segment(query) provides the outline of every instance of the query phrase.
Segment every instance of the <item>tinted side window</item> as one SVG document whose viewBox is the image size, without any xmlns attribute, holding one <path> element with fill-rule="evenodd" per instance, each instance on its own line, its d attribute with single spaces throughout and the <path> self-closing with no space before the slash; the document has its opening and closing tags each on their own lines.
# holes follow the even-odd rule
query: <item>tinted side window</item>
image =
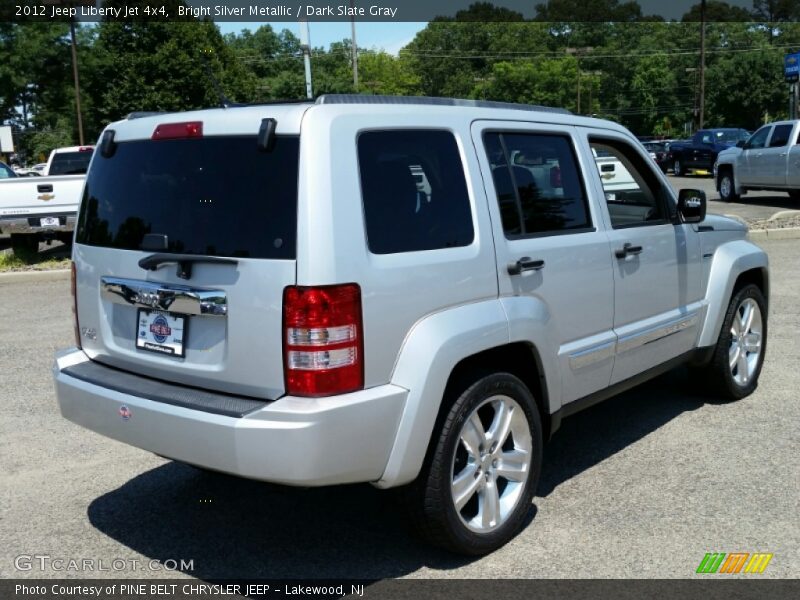
<svg viewBox="0 0 800 600">
<path fill-rule="evenodd" d="M 628 144 L 616 140 L 592 138 L 590 142 L 603 186 L 612 226 L 616 228 L 663 223 L 667 220 L 665 205 L 665 192 L 658 178 L 645 160 Z"/>
<path fill-rule="evenodd" d="M 782 147 L 787 145 L 792 132 L 793 126 L 789 124 L 775 126 L 769 145 L 770 148 L 777 147 Z"/>
<path fill-rule="evenodd" d="M 358 153 L 367 239 L 370 251 L 376 254 L 386 254 L 464 246 L 471 244 L 474 238 L 472 218 L 464 171 L 455 138 L 451 132 L 430 130 L 365 131 L 358 137 Z"/>
<path fill-rule="evenodd" d="M 586 230 L 592 227 L 585 193 L 570 140 L 562 135 L 490 132 L 484 135 L 484 143 L 490 164 L 504 231 L 507 237 Z"/>
</svg>

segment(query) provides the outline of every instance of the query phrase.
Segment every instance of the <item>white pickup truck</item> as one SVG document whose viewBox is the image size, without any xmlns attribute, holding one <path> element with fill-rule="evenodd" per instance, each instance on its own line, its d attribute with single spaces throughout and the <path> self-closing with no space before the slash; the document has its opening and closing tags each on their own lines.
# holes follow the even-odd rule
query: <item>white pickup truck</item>
<svg viewBox="0 0 800 600">
<path fill-rule="evenodd" d="M 51 154 L 47 169 L 53 176 L 32 178 L 22 177 L 5 179 L 0 182 L 0 234 L 10 234 L 13 251 L 36 251 L 40 241 L 56 239 L 66 244 L 71 242 L 75 223 L 89 161 L 94 147 L 81 147 L 56 149 Z"/>
<path fill-rule="evenodd" d="M 727 202 L 735 201 L 742 195 L 751 190 L 783 191 L 788 193 L 794 200 L 800 200 L 800 120 L 771 123 L 763 126 L 750 137 L 747 141 L 720 153 L 714 166 L 716 185 L 722 200 Z"/>
</svg>

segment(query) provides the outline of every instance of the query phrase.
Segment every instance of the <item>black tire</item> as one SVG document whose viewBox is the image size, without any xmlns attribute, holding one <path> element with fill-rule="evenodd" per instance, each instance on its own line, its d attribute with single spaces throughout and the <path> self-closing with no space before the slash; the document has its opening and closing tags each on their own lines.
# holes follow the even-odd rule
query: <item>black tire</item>
<svg viewBox="0 0 800 600">
<path fill-rule="evenodd" d="M 719 182 L 718 186 L 720 198 L 723 202 L 736 202 L 739 198 L 736 192 L 732 169 L 726 168 L 728 169 L 721 170 L 719 174 Z"/>
<path fill-rule="evenodd" d="M 788 192 L 791 199 L 800 201 L 800 190 L 792 190 Z"/>
<path fill-rule="evenodd" d="M 501 547 L 519 533 L 530 510 L 541 470 L 542 444 L 542 427 L 535 401 L 523 382 L 509 373 L 494 373 L 481 378 L 467 387 L 461 386 L 461 391 L 434 433 L 429 456 L 417 480 L 403 490 L 403 497 L 417 533 L 428 542 L 458 554 L 474 556 L 484 555 Z M 477 408 L 488 405 L 487 400 L 496 396 L 511 398 L 523 411 L 530 435 L 530 464 L 527 471 L 527 479 L 519 485 L 519 492 L 514 507 L 497 527 L 491 531 L 478 533 L 468 527 L 462 517 L 467 505 L 458 512 L 452 494 L 453 475 L 459 451 L 467 454 L 460 440 L 462 431 L 468 419 Z M 500 476 L 495 487 L 501 497 L 510 484 Z M 489 482 L 489 468 L 484 476 L 479 468 L 474 476 L 476 482 L 484 478 Z M 476 506 L 483 502 L 478 491 L 471 494 Z M 506 449 L 508 441 L 517 446 L 512 433 L 500 449 Z"/>
<path fill-rule="evenodd" d="M 710 363 L 706 368 L 706 381 L 709 391 L 718 397 L 729 400 L 738 400 L 751 394 L 757 387 L 759 378 L 767 348 L 768 329 L 767 324 L 767 308 L 766 301 L 760 289 L 755 284 L 749 284 L 737 291 L 733 296 L 727 309 L 719 337 Z M 760 352 L 756 359 L 756 364 L 752 374 L 746 383 L 742 385 L 735 380 L 730 363 L 730 354 L 734 340 L 732 329 L 733 323 L 743 303 L 750 299 L 758 305 L 762 322 Z"/>
<path fill-rule="evenodd" d="M 39 236 L 36 234 L 11 234 L 10 239 L 12 248 L 15 254 L 20 255 L 29 255 L 38 252 L 39 246 Z"/>
<path fill-rule="evenodd" d="M 680 159 L 675 159 L 673 163 L 673 173 L 674 175 L 679 177 L 684 175 L 684 171 Z"/>
</svg>

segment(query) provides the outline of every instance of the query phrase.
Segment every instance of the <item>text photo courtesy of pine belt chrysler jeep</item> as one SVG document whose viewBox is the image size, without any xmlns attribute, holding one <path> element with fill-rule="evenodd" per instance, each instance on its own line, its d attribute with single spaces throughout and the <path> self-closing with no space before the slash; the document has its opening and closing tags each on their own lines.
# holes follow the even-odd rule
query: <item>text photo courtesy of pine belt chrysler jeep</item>
<svg viewBox="0 0 800 600">
<path fill-rule="evenodd" d="M 523 527 L 540 476 L 543 444 L 558 428 L 563 417 L 685 362 L 698 369 L 717 395 L 738 400 L 755 390 L 766 350 L 768 277 L 767 254 L 746 239 L 746 228 L 732 219 L 706 215 L 703 192 L 683 189 L 678 198 L 639 142 L 622 126 L 557 110 L 512 104 L 429 98 L 322 96 L 316 102 L 224 108 L 132 118 L 108 125 L 92 158 L 72 249 L 76 347 L 59 353 L 53 370 L 58 403 L 65 418 L 116 440 L 202 468 L 288 485 L 313 486 L 368 482 L 379 488 L 398 488 L 421 534 L 433 543 L 464 554 L 488 553 L 510 540 Z M 619 162 L 629 183 L 606 191 L 595 155 Z M 218 157 L 233 157 L 241 167 L 231 171 Z"/>
</svg>

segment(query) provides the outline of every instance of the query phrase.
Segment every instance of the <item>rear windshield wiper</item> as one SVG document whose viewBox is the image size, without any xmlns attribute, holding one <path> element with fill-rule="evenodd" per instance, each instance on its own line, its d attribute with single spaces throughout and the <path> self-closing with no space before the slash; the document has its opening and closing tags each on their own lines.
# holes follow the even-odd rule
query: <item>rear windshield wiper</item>
<svg viewBox="0 0 800 600">
<path fill-rule="evenodd" d="M 189 280 L 191 277 L 193 263 L 221 264 L 238 264 L 237 259 L 182 254 L 156 253 L 141 259 L 137 264 L 143 269 L 155 271 L 165 264 L 178 264 L 177 277 Z"/>
</svg>

